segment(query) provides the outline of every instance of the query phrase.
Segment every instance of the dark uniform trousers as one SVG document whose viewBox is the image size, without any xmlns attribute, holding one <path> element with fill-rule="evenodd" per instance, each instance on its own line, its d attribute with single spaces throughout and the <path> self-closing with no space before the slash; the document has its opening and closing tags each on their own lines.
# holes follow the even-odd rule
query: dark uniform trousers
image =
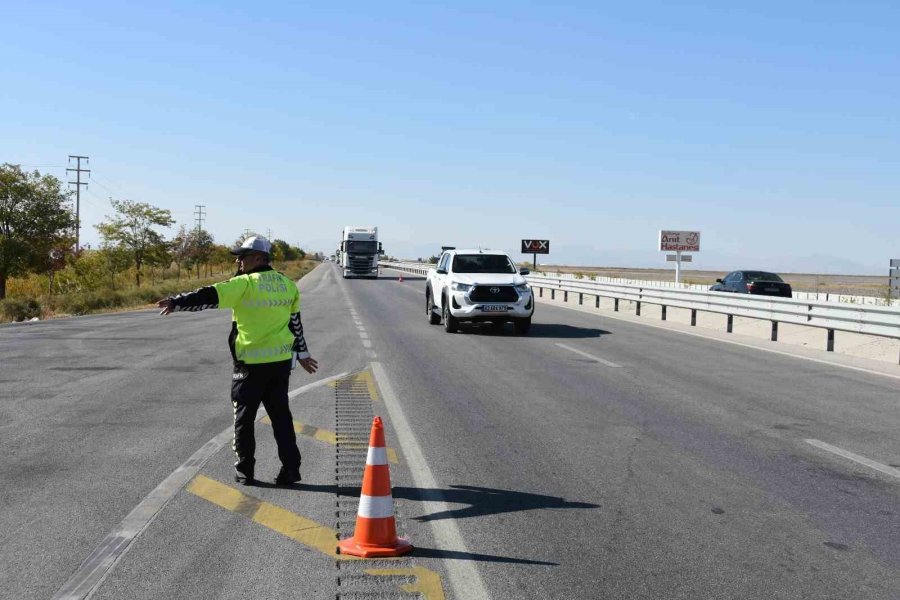
<svg viewBox="0 0 900 600">
<path fill-rule="evenodd" d="M 279 457 L 286 470 L 291 471 L 299 468 L 301 459 L 289 405 L 288 391 L 291 368 L 291 360 L 277 362 L 236 366 L 233 373 L 231 397 L 234 410 L 234 432 L 233 449 L 237 458 L 235 465 L 236 470 L 246 475 L 253 476 L 255 461 L 255 444 L 254 425 L 261 402 L 271 420 Z"/>
</svg>

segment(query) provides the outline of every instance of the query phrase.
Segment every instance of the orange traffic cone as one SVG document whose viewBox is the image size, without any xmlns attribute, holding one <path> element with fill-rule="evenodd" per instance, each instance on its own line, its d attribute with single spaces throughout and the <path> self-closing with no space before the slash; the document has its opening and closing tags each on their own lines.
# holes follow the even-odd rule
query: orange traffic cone
<svg viewBox="0 0 900 600">
<path fill-rule="evenodd" d="M 354 536 L 339 542 L 340 553 L 364 558 L 377 557 L 392 557 L 404 555 L 414 548 L 406 538 L 397 538 L 390 480 L 383 425 L 381 418 L 376 416 L 373 421 L 366 464 L 364 472 Z"/>
</svg>

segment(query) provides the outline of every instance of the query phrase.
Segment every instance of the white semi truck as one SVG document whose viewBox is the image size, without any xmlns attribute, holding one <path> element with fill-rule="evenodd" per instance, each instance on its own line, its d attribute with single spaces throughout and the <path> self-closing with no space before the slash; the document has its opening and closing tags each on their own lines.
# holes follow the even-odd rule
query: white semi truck
<svg viewBox="0 0 900 600">
<path fill-rule="evenodd" d="M 363 277 L 378 278 L 378 260 L 382 252 L 382 246 L 378 239 L 377 227 L 371 226 L 347 226 L 343 228 L 339 256 L 344 278 L 353 277 Z"/>
</svg>

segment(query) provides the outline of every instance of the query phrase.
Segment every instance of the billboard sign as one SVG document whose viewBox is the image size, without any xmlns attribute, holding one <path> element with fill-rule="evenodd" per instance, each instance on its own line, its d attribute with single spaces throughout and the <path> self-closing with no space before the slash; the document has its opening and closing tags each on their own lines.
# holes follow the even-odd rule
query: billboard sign
<svg viewBox="0 0 900 600">
<path fill-rule="evenodd" d="M 550 240 L 529 240 L 523 239 L 521 242 L 521 253 L 526 254 L 549 254 L 549 248 Z"/>
<path fill-rule="evenodd" d="M 694 252 L 700 252 L 700 231 L 682 231 L 660 230 L 659 235 L 659 251 Z"/>
</svg>

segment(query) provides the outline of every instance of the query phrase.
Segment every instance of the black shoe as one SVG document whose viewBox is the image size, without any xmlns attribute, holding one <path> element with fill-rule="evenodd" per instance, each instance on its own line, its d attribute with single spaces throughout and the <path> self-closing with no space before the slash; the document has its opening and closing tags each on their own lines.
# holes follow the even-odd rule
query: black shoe
<svg viewBox="0 0 900 600">
<path fill-rule="evenodd" d="M 242 472 L 236 470 L 234 476 L 235 483 L 236 482 L 246 486 L 252 485 L 256 484 L 253 473 L 246 474 Z"/>
<path fill-rule="evenodd" d="M 289 470 L 282 466 L 274 481 L 276 485 L 290 485 L 300 481 L 301 479 L 299 468 L 291 469 Z"/>
</svg>

